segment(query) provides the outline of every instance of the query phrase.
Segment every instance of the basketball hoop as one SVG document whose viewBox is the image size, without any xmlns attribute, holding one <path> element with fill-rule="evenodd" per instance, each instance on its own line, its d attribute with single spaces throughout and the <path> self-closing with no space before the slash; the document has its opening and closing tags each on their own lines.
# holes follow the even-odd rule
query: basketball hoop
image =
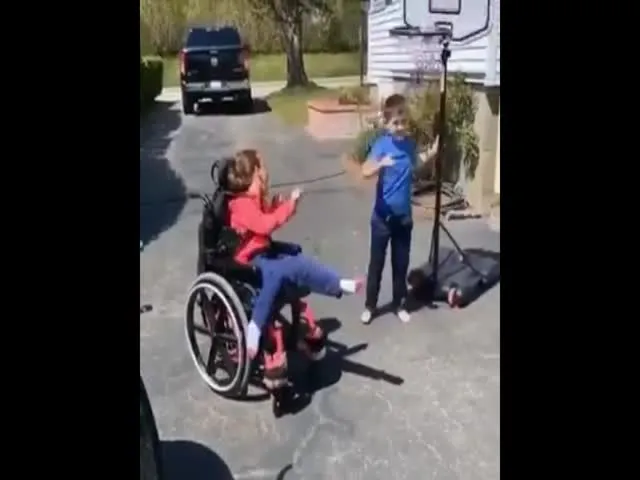
<svg viewBox="0 0 640 480">
<path fill-rule="evenodd" d="M 432 27 L 420 28 L 412 26 L 402 26 L 390 29 L 390 34 L 400 39 L 402 44 L 414 46 L 411 52 L 416 63 L 416 69 L 419 70 L 418 83 L 428 77 L 431 71 L 440 76 L 440 91 L 438 120 L 440 138 L 434 163 L 435 194 L 434 217 L 432 231 L 432 237 L 428 263 L 409 274 L 415 278 L 422 278 L 431 299 L 442 298 L 442 294 L 451 306 L 451 294 L 460 291 L 456 285 L 451 283 L 448 279 L 439 277 L 440 263 L 440 230 L 448 237 L 457 255 L 449 257 L 457 272 L 463 271 L 474 277 L 481 279 L 480 283 L 486 282 L 487 276 L 477 268 L 456 241 L 441 219 L 442 203 L 442 166 L 444 154 L 444 145 L 448 138 L 446 118 L 448 60 L 451 56 L 450 43 L 453 36 L 453 23 L 442 21 L 434 23 Z"/>
<path fill-rule="evenodd" d="M 404 36 L 400 36 L 398 40 L 403 50 L 409 54 L 414 67 L 410 73 L 412 82 L 417 86 L 421 85 L 424 81 L 438 78 L 442 75 L 441 46 L 438 38 L 434 37 Z"/>
</svg>

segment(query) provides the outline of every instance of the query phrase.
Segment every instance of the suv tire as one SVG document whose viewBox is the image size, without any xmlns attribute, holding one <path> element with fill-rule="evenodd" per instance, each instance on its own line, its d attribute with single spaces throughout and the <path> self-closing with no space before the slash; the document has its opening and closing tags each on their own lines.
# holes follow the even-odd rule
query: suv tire
<svg viewBox="0 0 640 480">
<path fill-rule="evenodd" d="M 184 115 L 193 115 L 195 112 L 195 102 L 193 98 L 191 98 L 184 90 L 181 92 L 181 96 L 182 110 Z"/>
</svg>

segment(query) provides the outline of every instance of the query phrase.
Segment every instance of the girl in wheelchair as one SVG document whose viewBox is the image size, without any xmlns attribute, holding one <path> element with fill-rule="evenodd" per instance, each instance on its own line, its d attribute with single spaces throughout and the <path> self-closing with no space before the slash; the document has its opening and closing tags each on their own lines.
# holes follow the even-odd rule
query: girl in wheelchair
<svg viewBox="0 0 640 480">
<path fill-rule="evenodd" d="M 354 294 L 362 288 L 363 281 L 359 279 L 344 278 L 332 269 L 301 253 L 299 247 L 292 245 L 291 250 L 274 252 L 271 248 L 271 234 L 286 223 L 294 214 L 302 192 L 299 188 L 295 188 L 287 200 L 277 196 L 268 200 L 268 172 L 256 150 L 242 150 L 236 154 L 227 171 L 227 185 L 232 195 L 228 203 L 229 225 L 242 239 L 235 253 L 235 260 L 240 263 L 250 263 L 259 267 L 262 273 L 262 287 L 255 299 L 252 318 L 248 325 L 247 340 L 247 350 L 251 359 L 257 354 L 262 333 L 266 326 L 275 351 L 272 355 L 265 354 L 265 378 L 277 378 L 286 372 L 286 354 L 281 329 L 273 322 L 269 322 L 274 302 L 284 282 L 291 282 L 301 287 L 309 288 L 312 292 L 338 298 L 345 294 Z M 304 314 L 309 308 L 302 302 L 303 315 L 307 318 L 308 328 L 304 342 L 297 347 L 310 354 L 308 343 L 323 337 L 324 333 L 314 320 L 312 315 Z"/>
</svg>

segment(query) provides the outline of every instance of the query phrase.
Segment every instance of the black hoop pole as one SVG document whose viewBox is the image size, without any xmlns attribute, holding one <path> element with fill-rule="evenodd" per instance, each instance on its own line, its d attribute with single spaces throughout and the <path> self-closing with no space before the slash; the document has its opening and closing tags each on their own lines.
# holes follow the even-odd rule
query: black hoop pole
<svg viewBox="0 0 640 480">
<path fill-rule="evenodd" d="M 433 286 L 437 285 L 438 280 L 439 258 L 439 239 L 441 219 L 442 197 L 442 167 L 443 163 L 444 147 L 447 136 L 446 113 L 448 61 L 451 53 L 449 49 L 449 40 L 444 38 L 442 44 L 441 57 L 442 71 L 440 83 L 440 93 L 437 137 L 439 137 L 438 146 L 434 167 L 435 181 L 436 186 L 435 199 L 434 219 L 432 233 L 432 239 L 430 255 L 430 261 L 432 265 L 432 272 Z"/>
</svg>

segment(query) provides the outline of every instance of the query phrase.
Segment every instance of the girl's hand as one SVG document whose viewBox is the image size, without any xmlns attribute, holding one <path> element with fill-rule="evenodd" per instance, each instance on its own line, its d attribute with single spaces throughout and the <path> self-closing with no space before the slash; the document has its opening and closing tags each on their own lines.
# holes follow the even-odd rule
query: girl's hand
<svg viewBox="0 0 640 480">
<path fill-rule="evenodd" d="M 384 157 L 379 161 L 379 165 L 383 167 L 389 167 L 393 165 L 394 163 L 394 161 L 392 157 L 388 155 Z"/>
<path fill-rule="evenodd" d="M 295 202 L 297 202 L 301 196 L 302 194 L 302 190 L 298 187 L 292 191 L 290 198 Z"/>
</svg>

